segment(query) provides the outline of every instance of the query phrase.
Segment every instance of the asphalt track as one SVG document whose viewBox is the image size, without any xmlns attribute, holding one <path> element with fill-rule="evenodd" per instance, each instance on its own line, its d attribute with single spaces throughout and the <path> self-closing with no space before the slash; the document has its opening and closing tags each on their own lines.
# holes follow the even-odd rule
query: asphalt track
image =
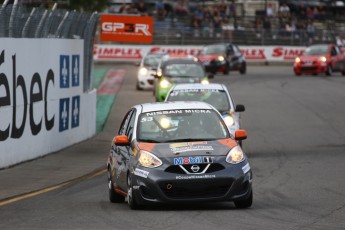
<svg viewBox="0 0 345 230">
<path fill-rule="evenodd" d="M 46 157 L 0 171 L 0 229 L 189 229 L 301 229 L 306 230 L 345 229 L 345 118 L 345 77 L 338 74 L 328 77 L 323 75 L 295 77 L 290 66 L 249 66 L 246 76 L 231 72 L 229 76 L 217 75 L 212 81 L 227 84 L 236 102 L 246 106 L 246 110 L 242 115 L 242 127 L 248 131 L 248 138 L 244 143 L 244 151 L 248 154 L 253 172 L 254 203 L 251 209 L 239 210 L 230 202 L 159 206 L 151 207 L 136 211 L 130 210 L 127 204 L 111 204 L 108 199 L 106 176 L 103 172 L 111 140 L 116 132 L 122 117 L 131 105 L 154 100 L 151 91 L 135 91 L 135 78 L 136 68 L 131 65 L 102 66 L 108 68 L 125 69 L 125 76 L 123 84 L 116 96 L 103 130 L 92 139 Z"/>
</svg>

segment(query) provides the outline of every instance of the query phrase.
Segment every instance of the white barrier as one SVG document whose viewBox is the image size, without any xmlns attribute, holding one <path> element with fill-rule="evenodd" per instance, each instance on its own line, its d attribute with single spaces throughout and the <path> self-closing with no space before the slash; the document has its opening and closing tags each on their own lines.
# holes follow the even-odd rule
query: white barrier
<svg viewBox="0 0 345 230">
<path fill-rule="evenodd" d="M 100 44 L 96 44 L 94 47 L 94 60 L 97 61 L 107 62 L 108 61 L 112 62 L 115 61 L 137 61 L 141 60 L 146 53 L 151 52 L 167 52 L 177 54 L 185 54 L 198 55 L 200 52 L 203 46 L 183 46 L 161 45 L 122 45 Z M 239 46 L 245 57 L 247 61 L 251 62 L 292 62 L 295 58 L 303 53 L 306 47 L 294 46 Z"/>
<path fill-rule="evenodd" d="M 56 151 L 91 137 L 96 133 L 96 90 L 87 93 L 83 93 L 83 68 L 84 46 L 83 40 L 57 39 L 24 39 L 0 38 L 0 169 Z"/>
</svg>

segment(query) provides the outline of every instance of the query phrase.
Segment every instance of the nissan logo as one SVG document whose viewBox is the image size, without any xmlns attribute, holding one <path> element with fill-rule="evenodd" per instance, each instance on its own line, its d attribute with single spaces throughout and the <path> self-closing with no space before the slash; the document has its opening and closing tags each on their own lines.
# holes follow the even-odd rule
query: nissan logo
<svg viewBox="0 0 345 230">
<path fill-rule="evenodd" d="M 192 165 L 191 168 L 191 170 L 195 173 L 199 171 L 200 169 L 201 168 L 197 165 Z"/>
</svg>

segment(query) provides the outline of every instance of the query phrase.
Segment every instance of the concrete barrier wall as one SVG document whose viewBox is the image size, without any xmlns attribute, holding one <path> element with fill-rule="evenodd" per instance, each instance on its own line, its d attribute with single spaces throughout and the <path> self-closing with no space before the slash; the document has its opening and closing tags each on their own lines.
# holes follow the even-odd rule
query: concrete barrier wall
<svg viewBox="0 0 345 230">
<path fill-rule="evenodd" d="M 61 149 L 91 137 L 96 133 L 96 90 L 88 92 L 83 92 L 83 81 L 84 45 L 83 40 L 71 39 L 26 39 L 0 38 L 0 168 L 4 168 L 21 162 L 36 158 Z"/>
</svg>

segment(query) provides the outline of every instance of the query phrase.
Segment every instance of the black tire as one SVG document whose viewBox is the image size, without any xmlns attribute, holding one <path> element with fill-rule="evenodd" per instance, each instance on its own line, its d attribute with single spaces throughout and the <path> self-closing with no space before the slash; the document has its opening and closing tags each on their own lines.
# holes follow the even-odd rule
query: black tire
<svg viewBox="0 0 345 230">
<path fill-rule="evenodd" d="M 243 209 L 248 208 L 252 206 L 253 198 L 253 193 L 251 189 L 250 195 L 245 199 L 239 200 L 234 201 L 235 206 L 239 209 Z"/>
<path fill-rule="evenodd" d="M 328 65 L 327 67 L 326 74 L 327 76 L 331 76 L 333 71 L 332 72 L 332 68 L 331 65 Z"/>
<path fill-rule="evenodd" d="M 239 69 L 240 74 L 246 74 L 246 64 L 244 61 L 241 65 L 240 71 Z"/>
<path fill-rule="evenodd" d="M 125 201 L 125 197 L 115 192 L 112 181 L 111 177 L 111 173 L 109 168 L 108 170 L 108 184 L 109 194 L 109 198 L 110 202 L 115 203 L 121 203 Z"/>
<path fill-rule="evenodd" d="M 143 89 L 139 86 L 139 82 L 137 82 L 136 87 L 137 90 L 141 91 Z"/>
<path fill-rule="evenodd" d="M 225 68 L 223 71 L 224 76 L 225 75 L 228 75 L 230 70 L 229 63 L 226 63 Z"/>
<path fill-rule="evenodd" d="M 345 76 L 345 70 L 344 68 L 341 72 L 342 76 Z"/>
<path fill-rule="evenodd" d="M 296 73 L 295 71 L 295 76 L 301 76 L 301 73 Z"/>
<path fill-rule="evenodd" d="M 131 182 L 131 178 L 129 174 L 127 177 L 128 192 L 127 190 L 127 200 L 129 207 L 133 210 L 138 209 L 141 207 L 137 204 L 133 191 L 133 187 Z"/>
</svg>

